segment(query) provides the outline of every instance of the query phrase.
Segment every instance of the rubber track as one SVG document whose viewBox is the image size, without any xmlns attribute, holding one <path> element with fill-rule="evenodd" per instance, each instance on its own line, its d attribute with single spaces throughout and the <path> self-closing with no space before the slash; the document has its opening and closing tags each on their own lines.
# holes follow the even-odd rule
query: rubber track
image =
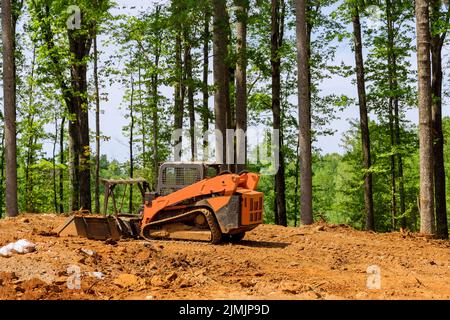
<svg viewBox="0 0 450 320">
<path fill-rule="evenodd" d="M 210 210 L 203 208 L 199 208 L 189 212 L 181 214 L 177 216 L 152 222 L 145 225 L 142 229 L 141 236 L 145 239 L 149 241 L 155 239 L 150 237 L 146 237 L 144 232 L 145 228 L 152 226 L 162 225 L 175 222 L 179 219 L 183 218 L 192 214 L 199 213 L 203 214 L 205 217 L 211 232 L 211 238 L 210 243 L 215 244 L 219 244 L 222 240 L 222 234 L 219 226 L 213 214 Z M 182 239 L 188 241 L 193 239 L 186 238 L 188 239 Z"/>
</svg>

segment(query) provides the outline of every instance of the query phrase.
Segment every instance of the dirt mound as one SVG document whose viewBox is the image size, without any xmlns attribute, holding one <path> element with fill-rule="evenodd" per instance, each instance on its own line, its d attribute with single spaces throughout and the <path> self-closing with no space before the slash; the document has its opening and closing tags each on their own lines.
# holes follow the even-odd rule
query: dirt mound
<svg viewBox="0 0 450 320">
<path fill-rule="evenodd" d="M 404 233 L 379 234 L 358 231 L 343 225 L 328 225 L 323 223 L 299 228 L 289 228 L 267 225 L 260 226 L 246 235 L 242 243 L 214 245 L 194 242 L 124 240 L 114 243 L 71 237 L 53 237 L 46 234 L 66 218 L 54 215 L 26 215 L 19 218 L 0 220 L 0 247 L 23 238 L 36 244 L 36 252 L 0 259 L 0 299 L 450 299 L 450 242 L 430 239 L 418 234 Z"/>
</svg>

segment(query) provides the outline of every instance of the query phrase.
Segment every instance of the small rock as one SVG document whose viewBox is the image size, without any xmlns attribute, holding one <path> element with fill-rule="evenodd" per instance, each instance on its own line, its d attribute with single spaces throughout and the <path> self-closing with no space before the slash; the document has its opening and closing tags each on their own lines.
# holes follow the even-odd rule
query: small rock
<svg viewBox="0 0 450 320">
<path fill-rule="evenodd" d="M 244 288 L 250 288 L 255 286 L 257 284 L 250 281 L 245 280 L 241 280 L 240 283 L 240 285 Z"/>
<path fill-rule="evenodd" d="M 155 298 L 151 295 L 149 295 L 144 298 L 147 300 L 152 300 Z"/>
<path fill-rule="evenodd" d="M 46 291 L 48 292 L 61 293 L 63 290 L 57 285 L 49 285 L 47 286 L 46 287 Z"/>
<path fill-rule="evenodd" d="M 54 282 L 54 284 L 58 285 L 62 285 L 66 283 L 67 281 L 67 277 L 61 276 L 57 278 L 56 278 Z"/>
<path fill-rule="evenodd" d="M 21 222 L 24 223 L 28 223 L 31 221 L 27 218 L 23 218 L 19 221 Z"/>
<path fill-rule="evenodd" d="M 115 246 L 117 245 L 117 241 L 112 239 L 107 239 L 106 241 L 105 239 L 105 244 Z"/>
<path fill-rule="evenodd" d="M 25 289 L 20 286 L 17 285 L 13 286 L 13 287 L 16 292 L 19 292 L 24 293 L 25 291 Z"/>
<path fill-rule="evenodd" d="M 173 272 L 166 277 L 166 281 L 170 282 L 174 281 L 178 277 L 177 273 Z"/>
<path fill-rule="evenodd" d="M 315 231 L 324 231 L 325 229 L 325 227 L 323 226 L 317 226 L 315 229 Z"/>
</svg>

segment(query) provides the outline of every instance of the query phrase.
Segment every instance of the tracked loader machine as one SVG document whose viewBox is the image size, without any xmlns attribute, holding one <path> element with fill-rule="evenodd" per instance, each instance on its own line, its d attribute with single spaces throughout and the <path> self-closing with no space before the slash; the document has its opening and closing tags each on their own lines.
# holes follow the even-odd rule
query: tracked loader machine
<svg viewBox="0 0 450 320">
<path fill-rule="evenodd" d="M 161 165 L 159 171 L 157 187 L 155 192 L 146 192 L 140 183 L 139 188 L 143 195 L 143 202 L 138 215 L 122 214 L 117 213 L 115 216 L 102 218 L 85 215 L 76 215 L 56 231 L 59 235 L 69 234 L 69 228 L 75 234 L 94 239 L 101 239 L 127 237 L 140 237 L 148 240 L 157 239 L 169 239 L 203 241 L 210 242 L 215 244 L 224 241 L 238 241 L 242 239 L 247 231 L 251 230 L 263 222 L 263 193 L 256 191 L 260 175 L 245 171 L 238 174 L 234 174 L 227 171 L 219 173 L 219 165 L 214 164 L 196 163 L 169 162 Z M 105 197 L 105 213 L 107 209 L 108 197 Z M 109 189 L 114 189 L 114 183 L 109 182 Z M 114 208 L 117 212 L 114 196 L 113 198 Z M 109 190 L 104 192 L 109 195 Z"/>
</svg>

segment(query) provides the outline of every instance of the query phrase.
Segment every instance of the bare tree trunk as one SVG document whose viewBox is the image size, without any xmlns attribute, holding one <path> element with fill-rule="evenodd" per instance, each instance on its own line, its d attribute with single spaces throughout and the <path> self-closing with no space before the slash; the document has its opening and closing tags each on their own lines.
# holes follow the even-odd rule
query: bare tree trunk
<svg viewBox="0 0 450 320">
<path fill-rule="evenodd" d="M 10 217 L 18 216 L 17 185 L 17 172 L 16 141 L 16 111 L 15 72 L 15 64 L 14 39 L 11 0 L 2 0 L 2 29 L 3 51 L 3 93 L 4 115 L 4 125 L 6 169 L 6 187 L 5 191 L 6 215 Z"/>
<path fill-rule="evenodd" d="M 64 211 L 64 171 L 61 167 L 59 170 L 59 213 L 63 213 Z M 64 157 L 64 137 L 65 121 L 65 117 L 63 117 L 61 122 L 60 129 L 60 137 L 59 141 L 60 145 L 59 147 L 60 155 L 60 165 L 64 165 L 65 162 Z"/>
<path fill-rule="evenodd" d="M 73 58 L 71 69 L 71 86 L 73 91 L 69 113 L 75 115 L 75 119 L 71 119 L 69 125 L 69 133 L 71 141 L 72 156 L 71 157 L 74 162 L 72 171 L 74 175 L 72 183 L 74 195 L 73 194 L 72 208 L 77 204 L 83 209 L 91 211 L 90 165 L 90 157 L 91 151 L 90 147 L 89 130 L 88 104 L 87 97 L 87 65 L 86 58 L 89 54 L 90 49 L 92 42 L 90 35 L 84 34 L 69 30 L 69 45 Z"/>
<path fill-rule="evenodd" d="M 209 128 L 210 113 L 209 108 L 209 90 L 208 86 L 209 64 L 209 46 L 210 34 L 209 25 L 211 17 L 210 10 L 208 3 L 206 3 L 204 18 L 203 43 L 203 70 L 202 93 L 202 97 L 203 101 L 201 119 L 202 117 L 202 128 L 204 137 L 203 142 L 203 161 L 208 161 L 209 157 L 208 150 L 208 138 L 206 134 L 208 132 Z"/>
<path fill-rule="evenodd" d="M 183 85 L 183 81 L 182 58 L 181 59 L 182 42 L 181 35 L 178 33 L 176 37 L 175 52 L 175 57 L 176 61 L 175 65 L 176 71 L 175 70 L 177 81 L 175 85 L 175 91 L 174 130 L 182 130 L 183 126 L 184 102 Z M 179 138 L 175 142 L 175 160 L 181 159 L 182 145 L 182 135 L 180 134 Z"/>
<path fill-rule="evenodd" d="M 398 194 L 400 201 L 400 207 L 401 225 L 404 229 L 406 226 L 406 220 L 403 215 L 406 209 L 404 195 L 403 168 L 402 156 L 400 151 L 398 149 L 401 143 L 400 136 L 400 125 L 399 102 L 399 98 L 397 93 L 398 89 L 397 72 L 397 59 L 394 45 L 394 35 L 395 31 L 394 26 L 394 20 L 391 13 L 395 12 L 390 0 L 386 0 L 386 7 L 388 30 L 388 74 L 390 94 L 389 101 L 389 124 L 391 140 L 391 148 L 396 151 L 391 156 L 391 178 L 392 204 L 391 208 L 392 212 L 392 226 L 395 230 L 397 226 L 397 218 L 398 213 L 397 204 L 397 177 L 399 182 Z"/>
<path fill-rule="evenodd" d="M 153 169 L 154 177 L 157 177 L 159 164 L 158 166 L 159 152 L 158 154 L 159 124 L 158 109 L 159 103 L 158 88 L 159 82 L 158 75 L 159 63 L 161 51 L 161 43 L 162 39 L 158 37 L 158 43 L 156 47 L 154 56 L 155 58 L 154 63 L 154 67 L 156 71 L 152 74 L 152 94 L 153 98 L 152 113 L 153 139 Z M 156 189 L 157 179 L 154 179 L 153 184 L 154 191 Z"/>
<path fill-rule="evenodd" d="M 147 168 L 146 144 L 146 134 L 147 128 L 146 121 L 145 110 L 142 98 L 142 84 L 141 65 L 141 61 L 139 61 L 138 64 L 138 79 L 139 95 L 140 117 L 141 131 L 142 139 L 141 143 L 142 151 L 142 164 L 143 168 Z"/>
<path fill-rule="evenodd" d="M 95 103 L 96 107 L 95 111 L 96 133 L 96 146 L 95 169 L 95 212 L 97 215 L 100 211 L 100 158 L 100 105 L 99 87 L 98 76 L 98 59 L 97 38 L 96 34 L 93 41 L 94 59 L 94 75 L 95 97 Z"/>
<path fill-rule="evenodd" d="M 191 157 L 191 161 L 195 161 L 197 157 L 196 143 L 195 138 L 195 116 L 194 93 L 194 89 L 192 65 L 192 60 L 190 38 L 189 40 L 188 36 L 186 32 L 185 37 L 186 38 L 184 57 L 185 57 L 185 72 L 186 76 L 187 88 L 188 104 L 187 104 L 189 116 L 189 127 L 190 141 Z"/>
<path fill-rule="evenodd" d="M 53 143 L 52 156 L 52 164 L 53 170 L 52 174 L 53 190 L 53 198 L 55 213 L 58 212 L 57 190 L 56 175 L 56 147 L 58 140 L 59 129 L 58 128 L 58 119 L 56 113 L 55 116 L 55 134 Z"/>
<path fill-rule="evenodd" d="M 235 4 L 237 20 L 236 25 L 236 32 L 237 40 L 236 49 L 237 59 L 235 75 L 236 83 L 236 127 L 237 135 L 236 144 L 237 172 L 243 171 L 246 167 L 247 159 L 247 140 L 245 135 L 247 131 L 247 61 L 247 25 L 248 5 L 248 0 L 235 0 Z M 244 163 L 239 163 L 242 158 Z"/>
<path fill-rule="evenodd" d="M 214 83 L 216 88 L 214 98 L 215 127 L 216 131 L 216 161 L 219 163 L 223 163 L 221 167 L 223 170 L 227 169 L 226 148 L 226 138 L 227 118 L 229 98 L 229 84 L 228 67 L 226 63 L 227 59 L 228 38 L 227 33 L 227 27 L 226 0 L 213 0 L 214 23 L 213 36 L 213 45 L 214 57 L 213 61 L 214 65 Z M 222 144 L 222 148 L 219 148 L 220 144 Z"/>
<path fill-rule="evenodd" d="M 360 120 L 360 124 L 363 159 L 363 167 L 365 171 L 364 178 L 364 192 L 365 214 L 365 229 L 375 231 L 373 201 L 372 173 L 369 171 L 371 166 L 370 136 L 369 127 L 369 123 L 366 100 L 365 76 L 364 63 L 362 49 L 362 40 L 360 19 L 358 6 L 354 5 L 352 9 L 353 35 L 355 50 L 355 55 L 356 73 L 358 93 Z"/>
<path fill-rule="evenodd" d="M 390 173 L 391 195 L 391 221 L 392 229 L 395 230 L 396 226 L 397 209 L 396 188 L 396 169 L 395 154 L 390 155 Z M 389 101 L 389 112 L 388 110 L 390 141 L 391 149 L 393 149 L 395 145 L 394 123 L 393 106 L 393 100 L 390 96 Z"/>
<path fill-rule="evenodd" d="M 446 193 L 445 167 L 444 156 L 444 143 L 445 143 L 442 126 L 442 85 L 443 81 L 442 60 L 442 49 L 446 36 L 447 32 L 444 32 L 431 35 L 431 52 L 432 74 L 431 86 L 432 94 L 432 107 L 433 135 L 434 146 L 433 150 L 434 158 L 434 178 L 436 219 L 436 232 L 438 237 L 444 239 L 448 239 L 448 225 L 447 216 Z M 437 0 L 431 0 L 431 10 L 430 17 L 431 21 L 431 25 L 437 25 L 441 23 L 440 13 L 441 1 Z M 447 24 L 449 17 L 449 13 L 447 13 Z"/>
<path fill-rule="evenodd" d="M 430 47 L 429 10 L 429 1 L 425 0 L 416 0 L 415 4 L 416 14 L 417 49 L 418 71 L 419 87 L 418 91 L 419 99 L 419 132 L 420 154 L 420 207 L 421 223 L 420 232 L 428 234 L 435 234 L 434 197 L 433 143 L 432 124 L 432 107 L 431 84 Z"/>
<path fill-rule="evenodd" d="M 312 163 L 311 140 L 311 110 L 310 87 L 308 45 L 307 25 L 306 0 L 296 0 L 296 26 L 297 48 L 298 76 L 298 88 L 299 122 L 300 130 L 299 134 L 300 156 L 300 174 L 301 196 L 301 220 L 302 224 L 313 224 L 312 201 Z"/>
<path fill-rule="evenodd" d="M 133 102 L 134 94 L 134 83 L 133 74 L 131 74 L 131 83 L 130 81 L 131 87 L 130 108 L 130 117 L 131 121 L 130 126 L 130 134 L 129 147 L 130 157 L 129 159 L 130 163 L 129 172 L 130 178 L 133 178 L 134 174 L 134 163 L 133 144 L 134 136 L 133 138 L 134 130 L 134 121 L 135 123 L 134 114 L 134 106 Z M 133 187 L 134 186 L 130 185 L 129 196 L 129 213 L 132 214 L 133 212 Z"/>
<path fill-rule="evenodd" d="M 398 179 L 399 189 L 400 210 L 400 214 L 402 217 L 400 220 L 401 227 L 404 229 L 407 227 L 407 223 L 406 218 L 404 215 L 406 211 L 405 194 L 404 179 L 403 160 L 402 155 L 399 151 L 397 155 Z M 396 146 L 401 146 L 400 123 L 399 102 L 397 98 L 394 102 L 394 107 L 395 129 L 395 136 Z"/>
<path fill-rule="evenodd" d="M 280 0 L 271 0 L 271 46 L 272 90 L 273 129 L 279 131 L 279 139 L 278 143 L 279 149 L 279 166 L 275 176 L 275 224 L 286 226 L 287 224 L 285 190 L 284 154 L 283 151 L 283 138 L 281 120 L 281 56 L 279 51 L 283 41 L 283 18 L 284 12 L 280 13 Z M 282 5 L 284 8 L 284 3 Z"/>
<path fill-rule="evenodd" d="M 1 144 L 0 165 L 0 218 L 4 217 L 3 216 L 4 210 L 3 212 L 4 206 L 4 196 L 5 188 L 4 190 L 5 172 L 4 168 L 5 164 L 5 139 L 4 130 L 2 130 L 1 140 Z M 4 120 L 3 114 L 0 112 L 1 115 L 1 119 Z"/>
</svg>

